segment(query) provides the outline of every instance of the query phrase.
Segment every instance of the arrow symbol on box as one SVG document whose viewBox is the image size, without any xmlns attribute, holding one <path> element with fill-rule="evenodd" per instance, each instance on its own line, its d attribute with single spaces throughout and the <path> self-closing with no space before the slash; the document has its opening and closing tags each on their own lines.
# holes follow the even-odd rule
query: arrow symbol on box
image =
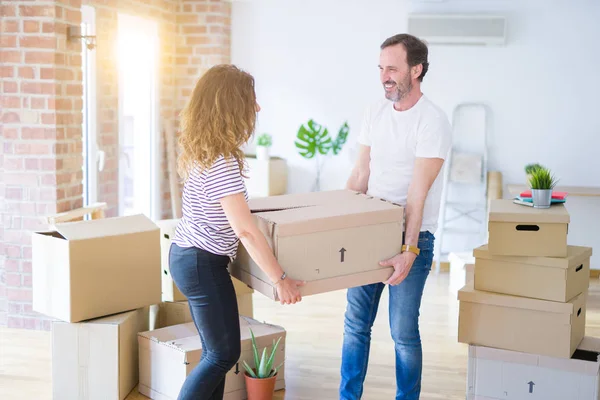
<svg viewBox="0 0 600 400">
<path fill-rule="evenodd" d="M 239 374 L 240 370 L 239 372 L 239 363 L 240 362 L 236 363 L 236 368 L 235 373 L 236 375 Z"/>
<path fill-rule="evenodd" d="M 339 251 L 341 255 L 341 262 L 344 262 L 346 249 L 344 248 L 343 248 Z"/>
<path fill-rule="evenodd" d="M 531 381 L 529 383 L 528 381 L 529 389 L 529 393 L 533 393 L 533 390 L 535 383 Z"/>
</svg>

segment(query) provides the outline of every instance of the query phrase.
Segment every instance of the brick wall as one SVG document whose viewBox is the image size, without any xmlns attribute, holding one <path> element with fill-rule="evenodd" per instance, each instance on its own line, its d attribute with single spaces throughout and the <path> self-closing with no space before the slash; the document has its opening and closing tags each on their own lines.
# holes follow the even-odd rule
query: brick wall
<svg viewBox="0 0 600 400">
<path fill-rule="evenodd" d="M 211 65 L 229 61 L 230 3 L 219 0 L 61 0 L 43 1 L 5 0 L 0 7 L 2 18 L 0 42 L 1 115 L 3 144 L 0 149 L 0 201 L 0 246 L 0 326 L 49 329 L 49 319 L 33 312 L 31 308 L 31 231 L 46 228 L 44 216 L 82 206 L 82 80 L 80 43 L 68 43 L 66 36 L 67 25 L 80 25 L 82 3 L 96 7 L 97 53 L 97 128 L 99 145 L 106 153 L 105 169 L 98 177 L 98 199 L 109 204 L 108 216 L 117 215 L 118 199 L 118 75 L 115 49 L 117 37 L 117 15 L 120 11 L 159 21 L 160 39 L 160 113 L 163 123 L 177 124 L 177 116 L 198 77 Z M 163 218 L 171 217 L 168 177 L 165 172 L 161 183 L 163 190 Z M 166 172 L 166 153 L 162 141 L 163 168 Z"/>
</svg>

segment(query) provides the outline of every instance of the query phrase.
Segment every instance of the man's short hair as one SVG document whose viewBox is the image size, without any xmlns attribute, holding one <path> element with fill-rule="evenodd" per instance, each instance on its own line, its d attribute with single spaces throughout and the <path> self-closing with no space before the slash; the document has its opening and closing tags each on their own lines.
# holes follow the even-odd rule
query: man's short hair
<svg viewBox="0 0 600 400">
<path fill-rule="evenodd" d="M 411 67 L 422 64 L 422 71 L 417 79 L 422 82 L 424 77 L 428 70 L 429 65 L 428 58 L 428 50 L 427 46 L 423 41 L 412 35 L 408 34 L 397 34 L 386 39 L 381 45 L 381 50 L 387 47 L 402 44 L 407 52 L 407 64 Z"/>
</svg>

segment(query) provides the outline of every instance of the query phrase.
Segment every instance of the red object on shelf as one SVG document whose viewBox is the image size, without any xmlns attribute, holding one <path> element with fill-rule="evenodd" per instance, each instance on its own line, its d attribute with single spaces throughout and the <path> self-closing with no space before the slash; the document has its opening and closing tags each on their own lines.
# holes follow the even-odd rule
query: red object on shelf
<svg viewBox="0 0 600 400">
<path fill-rule="evenodd" d="M 552 195 L 552 199 L 561 200 L 563 200 L 567 197 L 568 193 L 566 192 L 561 192 L 553 191 Z M 532 196 L 531 190 L 526 190 L 520 194 L 520 197 L 527 198 L 531 198 Z"/>
</svg>

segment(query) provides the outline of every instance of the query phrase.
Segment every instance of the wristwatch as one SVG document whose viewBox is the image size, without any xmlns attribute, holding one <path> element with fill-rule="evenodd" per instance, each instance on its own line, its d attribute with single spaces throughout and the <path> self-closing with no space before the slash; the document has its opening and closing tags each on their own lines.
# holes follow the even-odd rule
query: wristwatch
<svg viewBox="0 0 600 400">
<path fill-rule="evenodd" d="M 410 245 L 404 244 L 406 245 L 402 245 L 401 250 L 402 253 L 406 251 L 411 252 L 417 255 L 417 257 L 420 253 L 420 249 L 418 247 Z"/>
<path fill-rule="evenodd" d="M 284 272 L 278 281 L 273 284 L 275 286 L 282 281 L 286 279 L 287 275 L 287 274 L 288 273 Z"/>
</svg>

